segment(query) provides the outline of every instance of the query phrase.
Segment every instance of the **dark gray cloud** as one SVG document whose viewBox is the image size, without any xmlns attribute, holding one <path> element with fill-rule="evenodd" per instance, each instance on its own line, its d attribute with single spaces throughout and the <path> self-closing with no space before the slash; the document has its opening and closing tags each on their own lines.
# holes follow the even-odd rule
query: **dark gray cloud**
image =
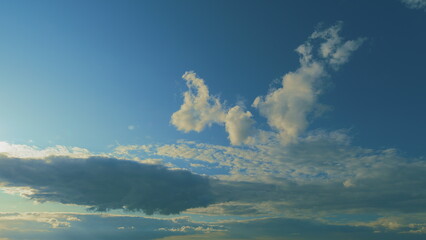
<svg viewBox="0 0 426 240">
<path fill-rule="evenodd" d="M 352 159 L 342 163 L 352 166 L 350 174 L 343 168 L 341 172 L 343 177 L 319 179 L 315 181 L 296 181 L 276 176 L 273 183 L 215 180 L 183 170 L 171 170 L 159 165 L 146 165 L 135 162 L 108 158 L 97 158 L 80 159 L 61 157 L 53 157 L 41 160 L 0 157 L 0 180 L 11 186 L 28 186 L 37 191 L 28 197 L 41 201 L 51 201 L 84 205 L 100 211 L 115 209 L 141 210 L 149 214 L 155 213 L 168 214 L 178 213 L 187 209 L 205 207 L 211 204 L 232 202 L 232 204 L 219 204 L 210 209 L 195 211 L 201 213 L 210 213 L 236 215 L 262 215 L 269 214 L 276 215 L 297 211 L 304 215 L 318 213 L 325 215 L 340 213 L 366 213 L 373 212 L 378 216 L 390 213 L 426 213 L 426 173 L 426 163 L 422 160 L 407 160 L 392 155 L 383 157 L 367 156 L 365 160 Z M 338 166 L 324 165 L 324 172 L 338 172 Z M 309 161 L 304 162 L 307 166 Z"/>
<path fill-rule="evenodd" d="M 89 206 L 92 210 L 103 211 L 114 209 L 122 209 L 142 211 L 148 214 L 158 213 L 163 214 L 176 214 L 189 208 L 206 206 L 213 202 L 209 179 L 185 170 L 170 170 L 163 166 L 141 164 L 137 162 L 100 157 L 91 157 L 86 159 L 61 157 L 50 157 L 42 160 L 31 159 L 11 158 L 4 156 L 0 156 L 0 182 L 4 182 L 8 186 L 28 186 L 36 191 L 28 197 L 40 201 L 48 201 Z"/>
<path fill-rule="evenodd" d="M 277 207 L 284 209 L 286 214 L 290 211 L 301 211 L 313 213 L 331 214 L 338 213 L 369 213 L 373 212 L 378 215 L 387 215 L 391 213 L 426 213 L 426 162 L 424 158 L 408 158 L 394 149 L 375 150 L 354 146 L 350 144 L 349 136 L 342 132 L 329 133 L 318 131 L 301 140 L 296 144 L 282 147 L 271 144 L 246 149 L 196 144 L 181 143 L 158 150 L 159 155 L 166 154 L 188 160 L 192 158 L 209 163 L 216 160 L 220 166 L 229 167 L 229 176 L 220 176 L 220 180 L 211 180 L 212 188 L 215 194 L 216 202 L 241 202 L 240 210 L 235 211 L 227 205 L 216 205 L 212 210 L 217 213 L 235 215 L 262 214 L 261 209 L 246 205 L 260 203 L 271 202 L 265 214 L 282 213 Z M 267 205 L 263 204 L 262 209 Z"/>
<path fill-rule="evenodd" d="M 375 166 L 365 169 L 346 181 L 330 181 L 305 182 L 296 182 L 286 179 L 281 179 L 279 183 L 275 184 L 248 182 L 211 181 L 218 202 L 230 201 L 255 204 L 265 202 L 270 202 L 266 213 L 282 213 L 282 211 L 297 210 L 311 213 L 369 213 L 373 212 L 377 214 L 394 213 L 426 213 L 426 207 L 426 167 L 424 161 L 403 162 L 390 164 L 386 163 L 379 163 Z M 224 208 L 222 213 L 237 214 L 239 212 Z M 245 209 L 252 211 L 256 210 L 244 204 Z M 217 205 L 217 207 L 227 208 L 227 205 Z M 246 214 L 244 210 L 241 214 Z"/>
</svg>

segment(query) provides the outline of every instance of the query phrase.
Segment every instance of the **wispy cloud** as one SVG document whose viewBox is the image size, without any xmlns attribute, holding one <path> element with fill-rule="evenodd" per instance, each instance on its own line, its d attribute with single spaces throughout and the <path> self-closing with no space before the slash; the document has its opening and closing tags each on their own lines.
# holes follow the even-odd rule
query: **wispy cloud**
<svg viewBox="0 0 426 240">
<path fill-rule="evenodd" d="M 247 220 L 233 221 L 224 221 L 220 223 L 229 230 L 225 232 L 214 232 L 207 234 L 199 234 L 184 236 L 170 236 L 161 239 L 164 240 L 199 239 L 212 239 L 216 240 L 223 239 L 236 239 L 240 240 L 244 239 L 263 240 L 314 240 L 342 240 L 340 239 L 357 240 L 361 239 L 368 240 L 382 239 L 385 240 L 397 240 L 401 239 L 414 240 L 421 240 L 424 236 L 420 235 L 403 233 L 395 229 L 390 229 L 383 231 L 367 226 L 353 226 L 342 224 L 333 224 L 313 220 L 284 218 L 263 218 Z"/>
<path fill-rule="evenodd" d="M 403 218 L 381 218 L 367 224 L 343 224 L 307 219 L 296 219 L 281 217 L 267 217 L 244 220 L 229 219 L 212 222 L 197 222 L 188 217 L 180 217 L 164 219 L 159 218 L 124 215 L 68 213 L 54 213 L 40 212 L 38 213 L 0 213 L 0 239 L 29 240 L 83 239 L 107 239 L 111 240 L 124 239 L 161 239 L 165 240 L 180 239 L 329 239 L 333 240 L 346 239 L 356 240 L 361 239 L 371 240 L 375 239 L 392 240 L 402 239 L 413 240 L 419 240 L 425 238 L 421 233 L 423 224 L 404 225 Z"/>
<path fill-rule="evenodd" d="M 44 149 L 34 146 L 27 145 L 21 144 L 12 144 L 4 141 L 0 141 L 0 154 L 6 155 L 11 157 L 24 158 L 44 158 L 50 156 L 61 156 L 76 157 L 85 158 L 94 155 L 88 149 L 77 147 L 70 147 L 59 145 L 52 147 L 44 148 Z"/>
<path fill-rule="evenodd" d="M 58 213 L 0 213 L 0 222 L 5 222 L 10 224 L 10 222 L 23 222 L 21 221 L 32 222 L 45 223 L 49 224 L 51 228 L 69 228 L 73 222 L 81 221 L 79 218 L 70 214 Z M 21 231 L 25 231 L 24 229 Z"/>
<path fill-rule="evenodd" d="M 426 0 L 400 0 L 408 7 L 414 9 L 426 9 Z"/>
<path fill-rule="evenodd" d="M 197 223 L 186 217 L 180 217 L 164 219 L 159 218 L 124 215 L 98 214 L 64 213 L 34 212 L 36 213 L 0 213 L 0 239 L 27 240 L 54 240 L 61 239 L 65 240 L 80 239 L 84 240 L 101 239 L 115 240 L 122 239 L 157 239 L 168 236 L 182 236 L 196 233 L 194 232 L 205 233 L 219 231 L 225 231 L 224 227 L 205 223 Z"/>
</svg>

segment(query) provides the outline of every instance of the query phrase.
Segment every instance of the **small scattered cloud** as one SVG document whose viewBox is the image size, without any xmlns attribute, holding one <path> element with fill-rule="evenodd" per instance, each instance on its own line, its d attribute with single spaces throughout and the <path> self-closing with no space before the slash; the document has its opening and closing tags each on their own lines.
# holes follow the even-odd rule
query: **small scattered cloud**
<svg viewBox="0 0 426 240">
<path fill-rule="evenodd" d="M 212 225 L 210 226 L 182 226 L 179 228 L 160 228 L 157 230 L 161 231 L 178 232 L 186 232 L 184 233 L 193 232 L 202 232 L 206 233 L 222 231 L 226 231 L 226 230 L 222 228 L 218 228 L 217 226 Z"/>
<path fill-rule="evenodd" d="M 0 190 L 7 194 L 14 195 L 18 195 L 24 198 L 29 198 L 30 195 L 35 194 L 35 191 L 32 189 L 28 187 L 0 187 Z"/>
<path fill-rule="evenodd" d="M 110 240 L 127 239 L 133 240 L 142 239 L 152 240 L 157 239 L 169 240 L 176 239 L 286 239 L 317 239 L 338 240 L 343 239 L 356 240 L 360 239 L 371 240 L 379 239 L 388 240 L 397 240 L 401 239 L 414 240 L 420 240 L 424 238 L 424 224 L 418 223 L 406 224 L 403 218 L 380 218 L 367 224 L 360 223 L 346 224 L 323 221 L 315 219 L 302 219 L 283 217 L 260 217 L 253 219 L 237 219 L 227 218 L 211 222 L 198 222 L 186 217 L 171 218 L 165 219 L 160 218 L 123 215 L 80 213 L 65 213 L 42 212 L 38 213 L 0 213 L 0 239 L 27 240 L 51 240 L 62 239 L 66 240 L 77 239 L 87 240 L 92 239 L 106 239 Z"/>
<path fill-rule="evenodd" d="M 72 216 L 66 214 L 60 213 L 0 213 L 0 222 L 15 222 L 19 221 L 32 222 L 45 223 L 49 224 L 51 228 L 68 228 L 71 226 L 72 222 L 76 222 L 81 221 L 78 217 Z"/>
<path fill-rule="evenodd" d="M 327 240 L 339 240 L 343 239 L 352 240 L 374 240 L 378 239 L 385 240 L 397 240 L 401 239 L 412 240 L 421 240 L 425 236 L 421 234 L 410 234 L 399 232 L 396 230 L 390 230 L 382 232 L 367 226 L 355 226 L 340 224 L 335 224 L 309 219 L 295 219 L 282 217 L 276 218 L 267 218 L 262 218 L 246 220 L 227 220 L 216 223 L 224 226 L 228 230 L 223 232 L 215 232 L 182 236 L 171 236 L 160 239 L 163 240 L 203 239 L 216 240 L 228 240 L 232 239 L 239 240 L 245 239 L 260 240 L 300 240 L 304 239 Z"/>
<path fill-rule="evenodd" d="M 192 163 L 190 163 L 190 166 L 193 167 L 197 168 L 204 167 L 206 166 L 202 164 Z"/>
<path fill-rule="evenodd" d="M 348 61 L 351 54 L 360 47 L 362 43 L 367 39 L 363 38 L 359 38 L 355 40 L 351 40 L 345 41 L 343 39 L 339 34 L 342 28 L 343 22 L 338 22 L 337 24 L 326 29 L 322 30 L 318 30 L 313 33 L 305 44 L 300 46 L 302 49 L 302 51 L 298 50 L 302 55 L 305 54 L 301 60 L 303 66 L 303 62 L 308 62 L 313 60 L 312 53 L 303 50 L 312 47 L 312 41 L 315 41 L 317 39 L 323 40 L 318 50 L 320 57 L 317 61 L 324 59 L 325 64 L 329 64 L 336 70 L 343 64 L 344 64 Z"/>
<path fill-rule="evenodd" d="M 395 149 L 385 149 L 377 150 L 353 146 L 346 130 L 330 132 L 318 131 L 311 132 L 304 138 L 300 138 L 298 143 L 284 146 L 274 141 L 245 148 L 234 146 L 223 146 L 181 141 L 175 144 L 167 145 L 149 146 L 150 152 L 154 156 L 202 162 L 206 169 L 213 168 L 222 168 L 223 172 L 215 174 L 210 181 L 211 188 L 215 195 L 214 205 L 210 205 L 206 208 L 190 209 L 186 211 L 204 214 L 257 215 L 315 216 L 322 217 L 338 213 L 364 213 L 368 212 L 385 213 L 399 212 L 408 213 L 415 211 L 426 212 L 424 201 L 426 194 L 422 187 L 426 182 L 424 174 L 426 170 L 426 163 L 420 159 L 403 158 Z M 233 206 L 222 204 L 233 202 Z M 196 167 L 192 171 L 199 171 Z"/>
<path fill-rule="evenodd" d="M 425 9 L 426 11 L 426 0 L 401 0 L 401 2 L 405 4 L 408 7 L 414 9 Z"/>
<path fill-rule="evenodd" d="M 50 156 L 61 156 L 76 157 L 83 158 L 88 157 L 94 155 L 88 149 L 77 147 L 70 147 L 59 145 L 42 149 L 38 147 L 29 145 L 19 144 L 12 144 L 4 141 L 0 141 L 0 155 L 2 154 L 10 157 L 25 158 L 44 158 Z"/>
<path fill-rule="evenodd" d="M 203 233 L 216 232 L 224 228 L 220 226 L 203 223 L 197 223 L 188 218 L 183 217 L 162 219 L 160 218 L 125 215 L 100 214 L 84 213 L 66 213 L 40 212 L 38 213 L 0 213 L 0 239 L 19 240 L 71 240 L 75 239 L 88 240 L 98 239 L 109 240 L 118 240 L 123 239 L 136 240 L 145 239 L 150 240 L 157 239 L 169 236 L 183 236 L 191 234 L 195 232 Z"/>
</svg>

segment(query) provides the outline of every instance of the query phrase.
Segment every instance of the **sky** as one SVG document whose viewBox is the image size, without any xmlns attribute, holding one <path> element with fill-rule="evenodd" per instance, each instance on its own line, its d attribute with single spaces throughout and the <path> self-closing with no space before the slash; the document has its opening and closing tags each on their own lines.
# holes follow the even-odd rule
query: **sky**
<svg viewBox="0 0 426 240">
<path fill-rule="evenodd" d="M 177 240 L 181 239 L 328 240 L 417 240 L 426 238 L 426 169 L 425 134 L 426 75 L 424 71 L 426 48 L 426 0 L 321 0 L 262 1 L 258 0 L 179 0 L 140 1 L 128 0 L 52 1 L 0 0 L 0 240 L 139 239 Z"/>
</svg>

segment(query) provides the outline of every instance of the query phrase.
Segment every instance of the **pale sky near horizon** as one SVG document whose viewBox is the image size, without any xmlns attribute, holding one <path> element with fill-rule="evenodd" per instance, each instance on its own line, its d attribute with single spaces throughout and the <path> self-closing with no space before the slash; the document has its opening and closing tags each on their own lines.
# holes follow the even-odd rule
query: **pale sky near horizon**
<svg viewBox="0 0 426 240">
<path fill-rule="evenodd" d="M 1 0 L 0 8 L 0 240 L 101 239 L 293 239 L 309 240 L 370 239 L 424 239 L 426 232 L 426 161 L 425 157 L 426 87 L 425 61 L 426 47 L 426 0 L 368 0 L 208 1 L 183 0 L 179 1 L 105 1 Z"/>
</svg>

